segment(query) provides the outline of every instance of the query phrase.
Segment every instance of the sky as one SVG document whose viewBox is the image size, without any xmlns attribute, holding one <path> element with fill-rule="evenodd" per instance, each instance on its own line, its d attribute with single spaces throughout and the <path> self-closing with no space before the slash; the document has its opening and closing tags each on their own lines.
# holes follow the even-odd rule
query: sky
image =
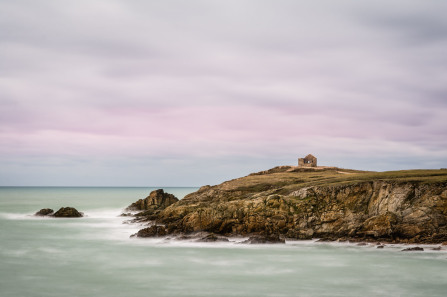
<svg viewBox="0 0 447 297">
<path fill-rule="evenodd" d="M 87 0 L 66 1 L 54 0 L 0 0 L 0 186 L 196 186 L 214 184 L 280 165 L 297 165 L 297 159 L 311 153 L 318 158 L 319 165 L 379 171 L 421 168 L 447 168 L 447 0 L 310 1 L 260 0 L 215 1 Z"/>
</svg>

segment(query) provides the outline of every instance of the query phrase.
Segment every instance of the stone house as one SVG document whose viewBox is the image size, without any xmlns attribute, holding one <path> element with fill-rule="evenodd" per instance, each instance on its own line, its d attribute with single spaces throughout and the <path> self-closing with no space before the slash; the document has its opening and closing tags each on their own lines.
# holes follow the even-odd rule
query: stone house
<svg viewBox="0 0 447 297">
<path fill-rule="evenodd" d="M 299 158 L 298 161 L 298 166 L 301 167 L 317 167 L 317 158 L 311 154 L 308 154 L 307 156 L 303 158 Z"/>
</svg>

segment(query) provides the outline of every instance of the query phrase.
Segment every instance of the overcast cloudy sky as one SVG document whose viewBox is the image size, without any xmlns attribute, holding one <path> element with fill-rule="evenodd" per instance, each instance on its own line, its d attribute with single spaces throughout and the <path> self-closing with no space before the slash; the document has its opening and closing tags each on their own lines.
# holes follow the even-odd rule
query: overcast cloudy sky
<svg viewBox="0 0 447 297">
<path fill-rule="evenodd" d="M 358 169 L 383 170 L 447 167 L 447 0 L 396 1 L 284 1 L 280 0 L 194 1 L 78 0 L 74 1 L 0 0 L 0 185 L 198 186 L 217 183 L 278 165 L 295 165 L 298 157 L 311 153 L 317 156 L 320 164 Z"/>
</svg>

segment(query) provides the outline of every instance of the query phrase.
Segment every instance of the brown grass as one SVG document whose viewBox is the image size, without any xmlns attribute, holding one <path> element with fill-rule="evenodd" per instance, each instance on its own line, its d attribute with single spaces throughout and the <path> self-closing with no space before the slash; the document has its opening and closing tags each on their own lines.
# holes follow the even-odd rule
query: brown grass
<svg viewBox="0 0 447 297">
<path fill-rule="evenodd" d="M 377 181 L 402 182 L 435 183 L 443 183 L 447 182 L 447 170 L 407 170 L 382 172 L 360 171 L 348 169 L 332 168 L 321 170 L 285 171 L 275 168 L 274 170 L 270 170 L 225 182 L 222 186 L 225 190 L 247 191 L 258 192 L 268 189 L 279 188 L 283 188 L 291 190 L 311 186 L 324 186 L 346 184 L 352 184 L 360 182 Z"/>
</svg>

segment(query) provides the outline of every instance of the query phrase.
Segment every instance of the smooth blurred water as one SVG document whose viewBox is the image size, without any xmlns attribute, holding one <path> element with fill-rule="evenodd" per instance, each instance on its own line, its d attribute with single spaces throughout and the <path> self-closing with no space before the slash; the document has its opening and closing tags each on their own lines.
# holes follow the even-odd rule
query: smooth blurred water
<svg viewBox="0 0 447 297">
<path fill-rule="evenodd" d="M 128 238 L 140 227 L 122 223 L 125 218 L 118 217 L 123 208 L 140 198 L 146 197 L 153 188 L 0 188 L 0 296 L 152 296 L 389 296 L 447 296 L 447 251 L 432 251 L 428 248 L 423 252 L 409 253 L 401 252 L 402 246 L 388 246 L 384 249 L 377 249 L 373 246 L 362 247 L 348 244 L 324 244 L 311 241 L 290 241 L 285 245 L 245 245 L 236 243 L 242 239 L 235 239 L 228 243 L 202 243 L 153 239 Z M 56 210 L 63 206 L 72 206 L 85 213 L 85 218 L 62 219 L 33 217 L 33 213 L 44 207 L 50 207 Z M 180 198 L 197 188 L 164 188 L 168 192 Z"/>
</svg>

